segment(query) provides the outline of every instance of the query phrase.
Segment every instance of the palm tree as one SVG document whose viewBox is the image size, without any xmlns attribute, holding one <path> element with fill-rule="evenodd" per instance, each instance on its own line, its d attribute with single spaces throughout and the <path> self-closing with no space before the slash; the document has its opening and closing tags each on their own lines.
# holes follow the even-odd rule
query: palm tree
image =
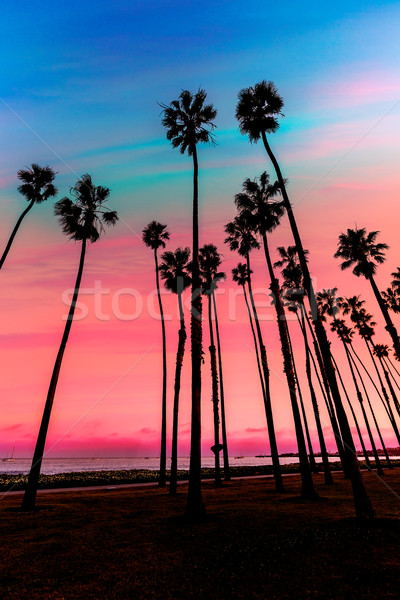
<svg viewBox="0 0 400 600">
<path fill-rule="evenodd" d="M 400 444 L 400 435 L 390 403 L 389 395 L 383 381 L 373 352 L 374 346 L 373 337 L 375 334 L 374 327 L 376 323 L 372 321 L 372 315 L 366 312 L 364 307 L 365 301 L 360 299 L 360 296 L 353 296 L 344 299 L 342 305 L 343 315 L 349 314 L 351 320 L 354 324 L 361 338 L 364 340 L 380 384 L 383 396 L 380 395 L 376 385 L 370 375 L 368 370 L 355 352 L 354 348 L 352 348 L 353 352 L 356 356 L 371 380 L 381 399 L 398 441 Z M 386 380 L 390 379 L 384 366 L 381 364 Z M 397 397 L 393 389 L 392 399 L 398 404 Z M 378 427 L 377 427 L 380 437 L 382 438 Z M 383 441 L 382 446 L 385 447 Z"/>
<path fill-rule="evenodd" d="M 215 460 L 215 485 L 221 485 L 220 466 L 220 451 L 224 446 L 220 444 L 219 437 L 219 398 L 218 375 L 216 351 L 212 320 L 212 303 L 213 293 L 217 287 L 219 281 L 225 278 L 225 273 L 218 271 L 221 263 L 221 258 L 216 246 L 212 244 L 205 244 L 199 251 L 199 257 L 200 275 L 202 283 L 202 291 L 208 298 L 208 312 L 210 343 L 209 349 L 210 353 L 210 358 L 212 382 L 212 394 L 214 425 L 214 444 L 211 448 L 214 454 Z"/>
<path fill-rule="evenodd" d="M 337 288 L 323 290 L 317 293 L 317 299 L 318 307 L 321 319 L 326 320 L 326 316 L 329 316 L 335 320 L 340 309 L 342 298 L 336 297 Z M 371 469 L 371 464 L 367 452 L 357 418 L 339 368 L 333 354 L 331 354 L 333 364 L 336 371 L 353 418 L 357 431 L 367 467 Z"/>
<path fill-rule="evenodd" d="M 393 279 L 391 283 L 391 286 L 398 296 L 400 293 L 400 266 L 399 268 L 398 266 L 396 271 L 391 273 Z"/>
<path fill-rule="evenodd" d="M 282 113 L 283 101 L 274 84 L 264 80 L 252 87 L 242 89 L 238 95 L 238 102 L 236 110 L 236 117 L 239 122 L 239 128 L 242 134 L 248 135 L 250 142 L 256 142 L 261 139 L 268 156 L 274 167 L 297 250 L 303 274 L 303 283 L 311 308 L 314 329 L 317 337 L 325 374 L 330 386 L 330 392 L 334 402 L 344 444 L 345 462 L 344 468 L 351 477 L 356 513 L 359 518 L 369 518 L 375 516 L 370 500 L 366 491 L 355 453 L 354 443 L 346 413 L 341 398 L 331 358 L 330 347 L 325 329 L 318 313 L 316 298 L 302 242 L 286 188 L 286 183 L 284 179 L 278 162 L 267 140 L 267 134 L 276 132 L 279 126 L 278 118 Z"/>
<path fill-rule="evenodd" d="M 167 129 L 167 138 L 174 148 L 179 148 L 182 154 L 186 153 L 193 158 L 193 210 L 192 289 L 191 334 L 192 372 L 192 404 L 191 447 L 187 515 L 194 519 L 202 518 L 205 514 L 205 509 L 201 495 L 201 385 L 202 335 L 201 314 L 202 308 L 200 288 L 198 253 L 199 246 L 198 235 L 198 168 L 197 145 L 201 143 L 213 143 L 214 139 L 212 132 L 215 126 L 213 122 L 217 113 L 212 104 L 205 104 L 206 94 L 204 90 L 200 89 L 194 94 L 187 90 L 182 91 L 178 99 L 171 102 L 170 106 L 162 105 L 163 111 L 162 125 Z"/>
<path fill-rule="evenodd" d="M 254 344 L 260 381 L 264 400 L 264 404 L 266 404 L 266 394 L 265 385 L 261 368 L 261 362 L 259 353 L 259 349 L 257 344 L 257 340 L 253 324 L 253 317 L 247 296 L 246 288 L 246 284 L 248 284 L 252 272 L 249 272 L 247 265 L 243 263 L 238 263 L 237 267 L 232 269 L 232 280 L 242 287 L 245 301 L 248 313 Z M 279 456 L 278 458 L 278 467 L 279 465 Z"/>
<path fill-rule="evenodd" d="M 373 344 L 373 353 L 379 360 L 391 393 L 397 411 L 400 416 L 400 403 L 398 399 L 392 384 L 390 377 L 391 376 L 398 389 L 400 390 L 400 387 L 397 383 L 393 373 L 393 370 L 399 375 L 398 371 L 394 365 L 391 361 L 389 355 L 390 349 L 387 345 L 383 344 Z"/>
<path fill-rule="evenodd" d="M 381 292 L 382 297 L 387 307 L 391 310 L 396 313 L 400 313 L 400 298 L 397 289 L 394 285 L 395 281 L 392 282 L 392 287 L 388 287 L 386 290 Z"/>
<path fill-rule="evenodd" d="M 35 505 L 38 483 L 51 413 L 62 362 L 73 319 L 81 282 L 87 246 L 88 243 L 95 243 L 104 231 L 104 225 L 114 225 L 118 219 L 116 211 L 111 211 L 105 206 L 111 192 L 108 188 L 94 185 L 90 175 L 86 174 L 71 189 L 72 200 L 66 196 L 55 204 L 55 212 L 64 233 L 74 240 L 81 242 L 81 250 L 79 266 L 72 301 L 61 342 L 54 366 L 43 414 L 30 471 L 22 505 L 23 510 L 33 510 Z"/>
<path fill-rule="evenodd" d="M 251 180 L 247 178 L 243 184 L 243 191 L 235 195 L 235 204 L 240 212 L 250 212 L 254 218 L 255 232 L 261 236 L 271 284 L 270 288 L 273 295 L 284 363 L 284 370 L 287 380 L 295 426 L 296 436 L 298 446 L 300 466 L 302 481 L 302 495 L 306 498 L 315 498 L 317 494 L 314 487 L 308 461 L 307 452 L 298 404 L 296 390 L 296 381 L 290 347 L 289 336 L 279 283 L 274 272 L 268 246 L 267 233 L 271 233 L 278 225 L 284 211 L 282 202 L 270 201 L 279 193 L 279 186 L 276 182 L 270 185 L 269 176 L 265 171 L 258 180 Z"/>
<path fill-rule="evenodd" d="M 161 434 L 160 461 L 159 486 L 166 486 L 166 446 L 167 442 L 166 435 L 166 401 L 167 379 L 166 339 L 164 315 L 161 297 L 159 279 L 158 254 L 157 252 L 159 248 L 165 248 L 167 239 L 168 241 L 170 236 L 167 226 L 153 220 L 143 229 L 142 236 L 143 241 L 146 246 L 153 250 L 154 254 L 156 279 L 156 285 L 160 314 L 161 319 L 162 337 L 163 372 L 162 379 L 162 411 Z"/>
<path fill-rule="evenodd" d="M 180 320 L 180 327 L 178 335 L 178 345 L 176 362 L 174 392 L 173 417 L 172 445 L 171 456 L 171 470 L 169 492 L 171 496 L 177 494 L 177 468 L 178 426 L 179 400 L 181 381 L 181 374 L 186 342 L 186 332 L 182 298 L 183 291 L 188 288 L 191 282 L 190 276 L 188 272 L 188 268 L 190 257 L 190 250 L 187 246 L 186 248 L 178 248 L 175 252 L 169 251 L 162 253 L 159 270 L 161 277 L 164 281 L 165 288 L 177 295 Z"/>
<path fill-rule="evenodd" d="M 23 220 L 27 213 L 32 209 L 35 204 L 39 204 L 45 201 L 49 198 L 57 196 L 57 190 L 53 184 L 55 173 L 50 166 L 41 167 L 34 162 L 29 169 L 23 170 L 19 170 L 17 176 L 22 183 L 17 189 L 26 199 L 29 203 L 27 207 L 19 217 L 0 260 L 0 270 L 5 261 L 14 239 Z"/>
<path fill-rule="evenodd" d="M 287 249 L 281 246 L 277 248 L 280 260 L 274 263 L 274 267 L 279 267 L 284 278 L 283 288 L 285 289 L 286 297 L 289 301 L 289 310 L 295 312 L 303 337 L 306 359 L 306 373 L 317 429 L 320 446 L 322 460 L 324 468 L 325 484 L 332 484 L 333 480 L 330 468 L 320 417 L 317 399 L 312 380 L 310 356 L 311 352 L 308 342 L 304 313 L 304 289 L 302 286 L 302 273 L 298 258 L 296 246 L 289 246 Z M 303 419 L 306 424 L 306 422 L 303 410 Z M 305 250 L 307 256 L 309 251 Z"/>
<path fill-rule="evenodd" d="M 221 405 L 221 427 L 223 451 L 224 475 L 224 481 L 231 481 L 230 471 L 226 424 L 225 401 L 223 375 L 222 360 L 221 344 L 219 330 L 217 307 L 215 291 L 213 287 L 212 294 L 216 334 L 219 376 L 220 403 Z"/>
<path fill-rule="evenodd" d="M 344 259 L 340 266 L 342 270 L 353 267 L 352 273 L 358 277 L 362 275 L 369 281 L 386 323 L 386 328 L 392 338 L 396 357 L 400 360 L 400 340 L 396 329 L 392 321 L 385 303 L 376 284 L 374 277 L 378 265 L 385 261 L 384 252 L 389 246 L 384 243 L 376 243 L 376 239 L 379 233 L 378 231 L 367 232 L 365 228 L 347 229 L 347 233 L 340 234 L 339 238 L 338 249 L 334 256 L 338 258 Z"/>
<path fill-rule="evenodd" d="M 276 489 L 279 493 L 284 491 L 283 483 L 280 465 L 272 410 L 270 390 L 270 374 L 267 361 L 267 355 L 252 291 L 250 257 L 250 252 L 254 249 L 259 249 L 260 245 L 254 233 L 254 218 L 250 211 L 243 211 L 233 219 L 233 221 L 228 223 L 225 228 L 227 235 L 225 241 L 229 246 L 230 250 L 237 251 L 239 255 L 245 257 L 246 261 L 246 265 L 242 265 L 241 270 L 234 276 L 234 280 L 243 287 L 246 303 L 248 309 L 251 327 L 253 331 L 252 316 L 253 313 L 257 332 L 258 342 L 254 337 L 255 348 L 263 393 L 272 462 Z M 247 282 L 252 312 L 248 305 L 245 285 Z M 262 373 L 260 369 L 260 361 L 262 366 Z"/>
<path fill-rule="evenodd" d="M 336 332 L 343 345 L 345 351 L 356 392 L 357 397 L 359 401 L 364 420 L 377 467 L 377 471 L 379 475 L 383 475 L 383 472 L 379 457 L 373 437 L 369 422 L 364 406 L 364 401 L 363 396 L 359 387 L 355 371 L 354 370 L 354 361 L 353 361 L 348 348 L 351 344 L 354 333 L 346 324 L 344 320 L 335 318 L 331 325 L 331 330 Z"/>
</svg>

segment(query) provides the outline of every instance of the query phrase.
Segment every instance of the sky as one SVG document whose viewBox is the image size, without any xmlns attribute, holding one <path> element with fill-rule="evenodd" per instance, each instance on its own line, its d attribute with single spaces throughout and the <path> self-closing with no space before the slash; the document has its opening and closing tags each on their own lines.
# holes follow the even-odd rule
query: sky
<svg viewBox="0 0 400 600">
<path fill-rule="evenodd" d="M 158 455 L 161 415 L 161 329 L 156 304 L 153 254 L 141 242 L 141 231 L 153 218 L 167 225 L 171 235 L 167 250 L 191 244 L 192 160 L 171 147 L 161 124 L 160 103 L 170 103 L 184 89 L 204 88 L 216 109 L 216 147 L 200 146 L 200 243 L 215 243 L 221 251 L 227 279 L 218 292 L 229 448 L 231 454 L 268 453 L 269 447 L 253 345 L 243 297 L 229 276 L 238 259 L 224 244 L 224 225 L 236 215 L 233 199 L 246 177 L 255 178 L 265 170 L 274 175 L 263 148 L 240 134 L 234 115 L 238 91 L 263 79 L 274 81 L 285 102 L 279 131 L 269 139 L 285 177 L 304 245 L 310 250 L 310 264 L 316 290 L 337 286 L 341 295 L 361 294 L 378 323 L 376 341 L 390 343 L 368 282 L 341 270 L 334 257 L 339 233 L 355 226 L 381 231 L 379 238 L 390 246 L 386 262 L 377 272 L 378 287 L 385 289 L 398 265 L 400 82 L 398 26 L 400 11 L 398 2 L 322 2 L 220 1 L 209 3 L 186 1 L 81 2 L 55 3 L 44 0 L 21 4 L 4 1 L 0 29 L 1 76 L 0 87 L 0 244 L 5 244 L 26 202 L 18 192 L 17 171 L 35 162 L 52 166 L 60 199 L 84 173 L 91 173 L 94 183 L 111 188 L 110 206 L 119 212 L 120 222 L 88 250 L 80 302 L 62 367 L 46 447 L 47 456 L 149 456 Z M 0 361 L 1 393 L 0 454 L 7 455 L 15 445 L 15 456 L 32 455 L 48 386 L 76 276 L 80 247 L 63 236 L 49 201 L 33 208 L 23 223 L 1 273 L 0 316 Z M 261 252 L 252 256 L 255 289 L 270 363 L 273 409 L 280 452 L 296 451 L 294 431 L 265 263 Z M 176 298 L 165 294 L 168 364 L 168 439 L 171 433 L 174 370 L 178 327 Z M 190 427 L 190 361 L 188 345 L 183 372 L 178 453 L 188 455 Z M 212 441 L 212 411 L 209 360 L 203 366 L 203 454 L 209 454 Z M 269 241 L 275 260 L 275 247 L 293 243 L 286 217 Z M 397 445 L 378 399 L 373 399 L 387 445 Z M 299 373 L 304 371 L 304 353 L 295 322 L 290 322 Z M 318 442 L 303 375 L 299 375 L 316 451 Z M 346 383 L 351 384 L 340 345 L 329 333 Z M 335 449 L 326 412 L 321 405 L 321 415 L 329 449 Z M 204 318 L 204 346 L 208 348 L 208 321 Z M 366 357 L 360 341 L 356 340 L 362 356 Z"/>
</svg>

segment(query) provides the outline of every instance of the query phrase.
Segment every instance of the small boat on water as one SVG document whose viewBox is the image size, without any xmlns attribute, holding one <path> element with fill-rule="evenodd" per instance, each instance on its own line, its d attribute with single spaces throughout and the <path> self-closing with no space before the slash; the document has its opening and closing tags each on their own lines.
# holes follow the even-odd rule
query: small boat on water
<svg viewBox="0 0 400 600">
<path fill-rule="evenodd" d="M 5 457 L 1 460 L 4 462 L 11 462 L 15 460 L 14 457 L 14 455 L 15 445 L 12 450 L 11 455 L 9 457 Z"/>
</svg>

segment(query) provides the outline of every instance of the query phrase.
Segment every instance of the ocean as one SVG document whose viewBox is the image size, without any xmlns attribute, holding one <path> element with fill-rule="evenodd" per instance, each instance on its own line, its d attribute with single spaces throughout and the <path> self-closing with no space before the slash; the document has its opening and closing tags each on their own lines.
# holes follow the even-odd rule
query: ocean
<svg viewBox="0 0 400 600">
<path fill-rule="evenodd" d="M 61 473 L 79 472 L 102 471 L 133 470 L 159 470 L 159 457 L 137 457 L 131 458 L 127 458 L 43 458 L 41 473 L 49 475 Z M 16 458 L 12 459 L 0 460 L 0 474 L 26 474 L 30 471 L 31 462 L 31 458 Z M 259 466 L 272 464 L 271 457 L 253 457 L 230 457 L 230 466 Z M 182 457 L 178 459 L 178 470 L 189 470 L 189 457 Z M 202 457 L 202 467 L 207 468 L 214 468 L 214 457 L 205 457 Z M 288 464 L 298 463 L 298 457 L 281 457 L 279 462 L 283 465 Z M 170 459 L 167 459 L 167 469 L 170 469 Z M 335 457 L 331 457 L 329 461 L 334 461 L 339 460 Z M 317 462 L 321 461 L 320 457 L 317 457 Z M 223 466 L 223 462 L 221 458 L 221 466 Z"/>
</svg>

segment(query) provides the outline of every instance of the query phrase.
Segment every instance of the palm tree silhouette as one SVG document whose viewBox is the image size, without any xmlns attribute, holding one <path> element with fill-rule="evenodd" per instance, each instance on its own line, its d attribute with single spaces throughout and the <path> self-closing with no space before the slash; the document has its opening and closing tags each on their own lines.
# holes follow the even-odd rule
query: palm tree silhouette
<svg viewBox="0 0 400 600">
<path fill-rule="evenodd" d="M 342 270 L 353 267 L 352 273 L 358 277 L 363 276 L 369 281 L 386 323 L 386 328 L 392 338 L 396 357 L 400 360 L 400 340 L 396 329 L 391 319 L 386 305 L 380 293 L 375 281 L 374 276 L 376 272 L 377 266 L 385 261 L 384 252 L 389 246 L 384 243 L 376 243 L 376 239 L 379 233 L 378 231 L 367 232 L 365 228 L 347 229 L 347 233 L 340 234 L 339 238 L 338 249 L 334 256 L 338 258 L 344 259 L 340 266 Z"/>
<path fill-rule="evenodd" d="M 343 300 L 342 306 L 343 314 L 350 315 L 350 319 L 354 324 L 361 338 L 364 340 L 380 384 L 383 396 L 380 396 L 385 409 L 399 443 L 400 443 L 400 433 L 391 407 L 389 395 L 382 379 L 378 366 L 376 362 L 374 353 L 375 345 L 372 338 L 375 334 L 374 327 L 376 323 L 372 321 L 372 315 L 366 312 L 364 307 L 365 301 L 360 299 L 360 296 L 352 296 Z M 382 361 L 380 361 L 380 365 L 388 385 L 393 400 L 396 407 L 400 405 L 396 394 L 391 384 L 389 376 Z M 368 372 L 366 368 L 363 369 Z"/>
<path fill-rule="evenodd" d="M 322 320 L 326 321 L 326 316 L 329 316 L 336 320 L 339 312 L 342 299 L 336 297 L 337 288 L 333 288 L 331 289 L 323 290 L 317 293 L 317 299 L 319 312 Z M 358 420 L 345 385 L 338 365 L 333 354 L 331 354 L 333 363 L 340 381 L 341 385 L 352 415 L 355 424 L 367 467 L 371 469 L 372 467 L 364 442 Z"/>
<path fill-rule="evenodd" d="M 71 188 L 72 200 L 66 196 L 55 204 L 55 213 L 63 231 L 71 239 L 81 242 L 81 250 L 79 266 L 74 291 L 69 312 L 61 342 L 54 366 L 43 414 L 28 480 L 22 503 L 22 510 L 34 510 L 38 484 L 49 422 L 62 362 L 74 316 L 83 270 L 87 244 L 96 242 L 104 231 L 104 225 L 114 225 L 118 219 L 117 212 L 108 210 L 106 206 L 110 193 L 108 188 L 94 185 L 90 175 L 86 174 Z"/>
<path fill-rule="evenodd" d="M 191 280 L 188 270 L 190 258 L 190 250 L 187 246 L 186 248 L 178 248 L 175 252 L 169 251 L 163 253 L 161 257 L 162 261 L 159 268 L 161 277 L 164 281 L 164 285 L 167 290 L 171 291 L 177 295 L 180 320 L 180 327 L 178 335 L 178 345 L 176 362 L 174 392 L 173 417 L 172 448 L 171 453 L 171 468 L 169 492 L 172 496 L 177 493 L 177 465 L 178 425 L 179 402 L 181 379 L 181 374 L 186 342 L 186 332 L 182 298 L 183 291 L 190 286 Z"/>
<path fill-rule="evenodd" d="M 270 286 L 273 296 L 284 364 L 284 370 L 288 385 L 296 433 L 302 482 L 302 496 L 306 498 L 313 498 L 317 496 L 309 467 L 307 452 L 297 399 L 296 388 L 296 381 L 290 347 L 289 334 L 286 321 L 285 313 L 281 297 L 279 282 L 275 275 L 269 251 L 267 235 L 276 229 L 284 212 L 282 202 L 271 201 L 279 192 L 279 186 L 277 182 L 270 184 L 269 175 L 264 171 L 259 179 L 251 180 L 247 178 L 243 183 L 243 191 L 235 195 L 235 204 L 240 212 L 250 212 L 254 218 L 255 233 L 261 236 L 271 284 Z"/>
<path fill-rule="evenodd" d="M 162 412 L 161 435 L 160 462 L 159 486 L 166 486 L 166 445 L 167 441 L 166 436 L 166 400 L 167 378 L 166 340 L 165 325 L 163 309 L 160 290 L 159 277 L 158 256 L 157 252 L 159 248 L 165 248 L 166 242 L 170 236 L 167 226 L 153 220 L 143 230 L 142 238 L 145 245 L 153 250 L 154 254 L 157 292 L 161 320 L 162 334 L 163 371 L 162 383 Z"/>
<path fill-rule="evenodd" d="M 191 446 L 187 513 L 190 518 L 195 519 L 202 518 L 205 514 L 205 509 L 201 495 L 201 388 L 202 332 L 201 317 L 202 305 L 200 287 L 198 253 L 199 248 L 198 231 L 198 168 L 197 145 L 201 143 L 214 143 L 214 138 L 212 132 L 215 126 L 213 122 L 216 116 L 217 112 L 211 104 L 205 104 L 206 94 L 204 90 L 200 89 L 194 94 L 187 90 L 182 91 L 178 99 L 173 101 L 169 105 L 161 105 L 163 109 L 162 125 L 167 129 L 167 138 L 174 148 L 179 148 L 182 154 L 186 153 L 193 158 L 193 210 L 192 287 L 191 334 L 192 373 L 192 401 Z"/>
<path fill-rule="evenodd" d="M 398 266 L 396 271 L 391 273 L 393 279 L 391 283 L 392 288 L 394 289 L 398 296 L 400 293 L 400 266 L 399 268 Z"/>
<path fill-rule="evenodd" d="M 284 491 L 282 476 L 279 459 L 272 409 L 270 390 L 270 375 L 267 360 L 267 355 L 252 291 L 250 257 L 250 252 L 254 249 L 259 249 L 260 245 L 254 233 L 255 221 L 251 211 L 243 211 L 225 226 L 225 230 L 228 235 L 225 241 L 232 251 L 237 251 L 239 255 L 245 257 L 246 265 L 239 263 L 238 268 L 232 271 L 234 281 L 243 288 L 251 326 L 253 333 L 255 348 L 263 395 L 274 475 L 276 490 L 280 492 Z M 245 285 L 247 282 L 252 310 L 249 309 Z M 252 313 L 255 322 L 258 340 L 258 345 L 254 333 Z M 262 373 L 260 368 L 262 364 Z"/>
<path fill-rule="evenodd" d="M 274 84 L 264 80 L 252 87 L 242 89 L 239 93 L 236 115 L 241 133 L 249 137 L 250 142 L 258 142 L 261 138 L 268 156 L 274 167 L 292 232 L 304 278 L 303 285 L 309 300 L 315 332 L 317 337 L 325 374 L 328 381 L 332 398 L 334 402 L 344 444 L 345 462 L 344 467 L 351 479 L 357 517 L 366 518 L 374 517 L 374 512 L 370 500 L 366 491 L 355 453 L 354 443 L 346 413 L 341 398 L 331 358 L 330 347 L 325 329 L 318 313 L 316 298 L 302 242 L 286 188 L 285 182 L 278 162 L 267 140 L 267 134 L 276 132 L 279 126 L 278 117 L 282 115 L 282 110 L 284 103 Z"/>
<path fill-rule="evenodd" d="M 387 307 L 391 310 L 396 313 L 400 313 L 400 299 L 399 294 L 397 288 L 394 286 L 395 280 L 392 283 L 392 287 L 389 287 L 385 290 L 380 293 Z"/>
<path fill-rule="evenodd" d="M 17 176 L 22 183 L 17 190 L 25 197 L 29 204 L 19 217 L 9 239 L 0 261 L 0 269 L 1 269 L 12 245 L 13 241 L 24 218 L 28 212 L 32 209 L 35 204 L 39 204 L 45 201 L 49 198 L 57 196 L 57 190 L 53 184 L 55 173 L 50 166 L 41 167 L 34 162 L 29 169 L 23 170 L 19 170 Z"/>
<path fill-rule="evenodd" d="M 354 331 L 346 325 L 345 321 L 342 319 L 335 318 L 331 325 L 331 330 L 336 333 L 341 341 L 345 351 L 356 392 L 357 398 L 358 399 L 363 416 L 371 446 L 375 460 L 378 474 L 383 475 L 383 471 L 370 426 L 367 414 L 364 405 L 364 399 L 359 386 L 355 371 L 355 363 L 351 356 L 349 349 L 352 343 L 352 339 L 354 335 Z M 359 371 L 358 374 L 360 376 Z"/>
<path fill-rule="evenodd" d="M 219 281 L 225 278 L 225 273 L 218 271 L 221 263 L 221 259 L 216 246 L 212 244 L 205 244 L 199 251 L 199 257 L 200 275 L 202 283 L 202 291 L 208 298 L 208 312 L 210 343 L 209 347 L 212 381 L 212 394 L 214 425 L 214 444 L 212 448 L 215 459 L 215 485 L 221 485 L 220 466 L 219 452 L 223 447 L 219 441 L 219 398 L 218 375 L 216 351 L 212 321 L 212 298 Z"/>
<path fill-rule="evenodd" d="M 324 469 L 325 483 L 332 484 L 333 480 L 328 458 L 324 436 L 320 419 L 319 409 L 316 395 L 312 380 L 310 354 L 311 353 L 308 341 L 304 314 L 305 310 L 304 305 L 304 296 L 305 292 L 302 286 L 302 273 L 298 258 L 297 250 L 295 246 L 290 246 L 286 248 L 282 247 L 276 248 L 281 259 L 275 262 L 273 266 L 281 268 L 281 272 L 284 278 L 283 287 L 286 293 L 286 297 L 289 302 L 288 309 L 295 312 L 303 337 L 306 359 L 306 372 L 311 401 L 316 422 L 317 430 L 320 446 L 322 460 Z M 303 420 L 306 425 L 307 422 L 305 416 L 304 406 L 303 409 Z M 311 447 L 311 441 L 309 441 L 309 447 Z M 309 253 L 305 250 L 306 255 Z"/>
<path fill-rule="evenodd" d="M 392 379 L 394 383 L 400 391 L 400 387 L 395 378 L 394 372 L 399 376 L 400 374 L 390 359 L 390 355 L 389 354 L 391 350 L 387 345 L 383 344 L 373 344 L 373 353 L 379 360 L 385 375 L 385 378 L 387 382 L 398 413 L 400 416 L 400 404 L 398 400 L 392 384 Z"/>
<path fill-rule="evenodd" d="M 250 273 L 247 266 L 245 263 L 238 263 L 237 267 L 233 268 L 231 272 L 233 281 L 243 288 L 244 297 L 248 313 L 255 349 L 258 369 L 264 401 L 266 404 L 266 394 L 264 380 L 261 368 L 261 363 L 255 330 L 254 331 L 253 316 L 249 303 L 246 290 L 246 284 L 248 284 L 252 271 Z M 276 491 L 284 491 L 282 488 Z M 278 458 L 278 467 L 279 465 L 279 456 Z M 280 475 L 280 468 L 279 473 Z"/>
</svg>

